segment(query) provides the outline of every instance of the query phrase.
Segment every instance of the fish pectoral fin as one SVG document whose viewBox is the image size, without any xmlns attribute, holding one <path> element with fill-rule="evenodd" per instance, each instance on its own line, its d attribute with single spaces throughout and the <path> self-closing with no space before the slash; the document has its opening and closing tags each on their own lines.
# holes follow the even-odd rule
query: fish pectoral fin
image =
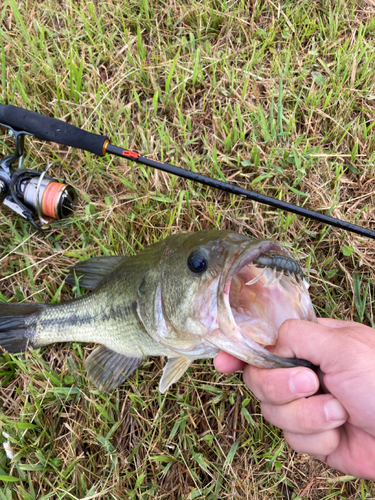
<svg viewBox="0 0 375 500">
<path fill-rule="evenodd" d="M 71 267 L 65 281 L 71 285 L 75 285 L 78 279 L 80 287 L 94 289 L 102 279 L 105 276 L 111 272 L 118 263 L 127 257 L 119 256 L 106 256 L 104 257 L 97 257 L 82 261 Z"/>
<path fill-rule="evenodd" d="M 104 391 L 111 391 L 124 382 L 131 373 L 139 367 L 144 358 L 127 356 L 116 352 L 103 345 L 101 345 L 92 352 L 86 360 L 85 365 L 89 378 L 98 389 Z"/>
<path fill-rule="evenodd" d="M 167 363 L 163 369 L 163 374 L 159 384 L 159 392 L 163 393 L 174 383 L 178 381 L 181 376 L 183 375 L 190 365 L 194 360 L 183 358 L 185 357 L 180 357 L 176 358 L 169 358 Z"/>
</svg>

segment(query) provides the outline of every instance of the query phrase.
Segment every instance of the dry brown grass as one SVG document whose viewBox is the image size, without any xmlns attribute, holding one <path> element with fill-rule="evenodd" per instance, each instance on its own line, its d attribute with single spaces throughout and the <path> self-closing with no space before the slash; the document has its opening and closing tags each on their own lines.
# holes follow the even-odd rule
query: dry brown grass
<svg viewBox="0 0 375 500">
<path fill-rule="evenodd" d="M 98 3 L 6 0 L 0 7 L 1 101 L 33 109 L 111 137 L 113 144 L 140 150 L 154 157 L 273 196 L 374 229 L 375 89 L 374 65 L 375 11 L 371 2 L 309 2 L 139 1 Z M 1 356 L 0 428 L 10 434 L 17 456 L 11 463 L 0 450 L 0 475 L 18 477 L 18 483 L 3 482 L 0 499 L 84 498 L 227 499 L 374 499 L 374 483 L 345 477 L 311 457 L 295 454 L 283 440 L 281 431 L 264 422 L 258 405 L 237 376 L 218 375 L 209 361 L 194 364 L 182 381 L 162 397 L 156 389 L 163 363 L 158 359 L 147 362 L 130 380 L 111 395 L 100 394 L 90 384 L 81 366 L 93 346 L 58 345 L 14 358 Z M 113 158 L 97 159 L 83 152 L 27 139 L 29 168 L 43 168 L 52 158 L 62 161 L 53 171 L 69 179 L 82 196 L 73 222 L 56 223 L 50 233 L 41 236 L 3 206 L 0 221 L 0 300 L 61 301 L 75 296 L 70 289 L 60 286 L 67 269 L 79 259 L 108 254 L 131 254 L 172 232 L 213 228 L 231 229 L 254 236 L 276 238 L 293 247 L 300 260 L 319 271 L 311 277 L 311 292 L 318 315 L 360 320 L 374 326 L 374 289 L 375 246 L 373 241 L 283 213 Z M 3 155 L 11 142 L 3 135 Z"/>
</svg>

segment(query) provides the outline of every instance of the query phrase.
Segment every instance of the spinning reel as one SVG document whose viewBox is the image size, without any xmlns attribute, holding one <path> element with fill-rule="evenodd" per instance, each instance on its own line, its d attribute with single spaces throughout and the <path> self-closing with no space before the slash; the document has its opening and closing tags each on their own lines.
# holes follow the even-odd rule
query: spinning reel
<svg viewBox="0 0 375 500">
<path fill-rule="evenodd" d="M 0 126 L 7 128 L 10 136 L 14 139 L 15 149 L 14 153 L 0 161 L 0 201 L 21 216 L 26 219 L 38 230 L 45 231 L 49 221 L 43 217 L 59 220 L 71 216 L 73 212 L 73 207 L 76 197 L 75 189 L 53 177 L 46 175 L 46 171 L 50 168 L 51 164 L 42 172 L 22 168 L 23 163 L 24 143 L 25 135 L 34 136 L 30 132 L 14 129 L 10 125 L 0 122 Z M 13 168 L 12 165 L 18 161 L 18 168 Z M 40 224 L 33 219 L 38 216 Z"/>
</svg>

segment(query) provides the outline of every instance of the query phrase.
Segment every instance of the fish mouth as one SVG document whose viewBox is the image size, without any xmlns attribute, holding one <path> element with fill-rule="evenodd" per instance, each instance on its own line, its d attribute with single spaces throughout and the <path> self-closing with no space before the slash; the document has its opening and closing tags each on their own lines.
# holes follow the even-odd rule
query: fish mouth
<svg viewBox="0 0 375 500">
<path fill-rule="evenodd" d="M 276 343 L 279 328 L 286 319 L 293 318 L 317 322 L 308 291 L 308 285 L 304 277 L 303 271 L 287 249 L 277 242 L 270 240 L 262 240 L 247 246 L 235 259 L 226 274 L 222 276 L 218 305 L 218 321 L 221 340 L 220 348 L 252 364 L 265 367 L 290 366 L 302 365 L 309 366 L 308 362 L 294 358 L 281 358 L 272 354 L 268 349 Z"/>
</svg>

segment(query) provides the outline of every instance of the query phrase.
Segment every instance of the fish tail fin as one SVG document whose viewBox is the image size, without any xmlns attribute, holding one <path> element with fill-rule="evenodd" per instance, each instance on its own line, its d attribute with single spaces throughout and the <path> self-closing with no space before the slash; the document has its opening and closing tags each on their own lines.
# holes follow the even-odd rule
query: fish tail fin
<svg viewBox="0 0 375 500">
<path fill-rule="evenodd" d="M 15 353 L 24 351 L 28 349 L 37 347 L 35 342 L 37 321 L 42 311 L 46 308 L 46 304 L 29 304 L 7 303 L 0 303 L 0 351 L 5 350 L 11 353 Z"/>
</svg>

